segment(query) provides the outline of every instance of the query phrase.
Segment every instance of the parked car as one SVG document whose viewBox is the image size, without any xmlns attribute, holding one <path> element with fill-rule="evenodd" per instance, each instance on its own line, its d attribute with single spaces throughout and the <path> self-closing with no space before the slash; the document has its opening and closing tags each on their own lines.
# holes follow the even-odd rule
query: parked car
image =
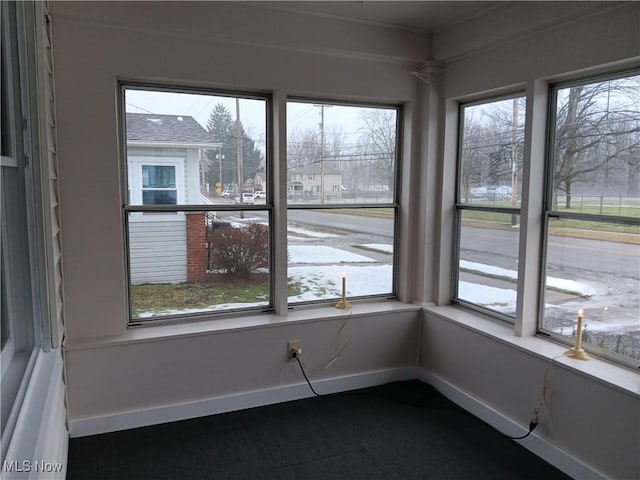
<svg viewBox="0 0 640 480">
<path fill-rule="evenodd" d="M 239 203 L 246 204 L 254 204 L 254 197 L 253 193 L 247 192 L 243 192 L 240 197 L 235 197 L 235 201 L 238 205 Z"/>
<path fill-rule="evenodd" d="M 253 195 L 254 199 L 266 199 L 266 192 L 264 191 L 255 191 Z"/>
<path fill-rule="evenodd" d="M 480 187 L 475 187 L 470 189 L 470 191 L 472 198 L 486 198 L 493 193 L 494 189 L 494 187 L 479 186 Z"/>
<path fill-rule="evenodd" d="M 229 190 L 223 190 L 221 194 L 222 197 L 225 198 L 229 198 L 232 194 L 233 192 Z"/>
<path fill-rule="evenodd" d="M 512 187 L 508 186 L 500 186 L 495 189 L 495 198 L 499 200 L 507 200 L 512 198 Z"/>
</svg>

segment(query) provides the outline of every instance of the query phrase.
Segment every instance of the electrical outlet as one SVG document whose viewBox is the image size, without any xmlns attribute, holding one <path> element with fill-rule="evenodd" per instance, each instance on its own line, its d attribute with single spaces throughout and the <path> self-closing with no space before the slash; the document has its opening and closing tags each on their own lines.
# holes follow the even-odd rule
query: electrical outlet
<svg viewBox="0 0 640 480">
<path fill-rule="evenodd" d="M 291 361 L 295 361 L 295 357 L 293 355 L 294 353 L 301 354 L 302 352 L 302 344 L 301 340 L 291 340 L 287 342 L 287 358 Z"/>
</svg>

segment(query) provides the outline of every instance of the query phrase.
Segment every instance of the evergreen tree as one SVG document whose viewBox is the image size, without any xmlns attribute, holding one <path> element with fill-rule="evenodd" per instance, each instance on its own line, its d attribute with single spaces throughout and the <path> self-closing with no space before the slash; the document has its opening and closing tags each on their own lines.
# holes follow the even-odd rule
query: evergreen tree
<svg viewBox="0 0 640 480">
<path fill-rule="evenodd" d="M 212 141 L 223 144 L 220 149 L 206 151 L 207 158 L 206 181 L 214 188 L 215 183 L 221 181 L 223 189 L 237 184 L 237 125 L 230 112 L 222 103 L 217 103 L 213 109 L 207 123 L 207 130 L 212 136 Z M 263 162 L 263 156 L 261 152 L 255 145 L 255 141 L 248 136 L 241 123 L 239 132 L 242 140 L 243 174 L 243 183 L 254 177 L 261 167 Z M 218 157 L 222 153 L 222 160 Z"/>
</svg>

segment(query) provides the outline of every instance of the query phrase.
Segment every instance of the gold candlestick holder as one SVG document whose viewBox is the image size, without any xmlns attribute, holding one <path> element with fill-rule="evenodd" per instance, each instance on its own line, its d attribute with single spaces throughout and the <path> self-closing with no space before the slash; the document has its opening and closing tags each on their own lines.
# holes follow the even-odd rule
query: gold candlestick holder
<svg viewBox="0 0 640 480">
<path fill-rule="evenodd" d="M 336 308 L 345 309 L 351 308 L 351 304 L 346 300 L 346 274 L 342 273 L 342 297 L 340 301 L 335 305 Z"/>
<path fill-rule="evenodd" d="M 586 352 L 581 348 L 582 333 L 583 327 L 583 311 L 581 308 L 578 313 L 578 320 L 576 334 L 576 339 L 575 346 L 566 351 L 564 355 L 574 358 L 582 360 L 589 360 L 590 358 Z"/>
</svg>

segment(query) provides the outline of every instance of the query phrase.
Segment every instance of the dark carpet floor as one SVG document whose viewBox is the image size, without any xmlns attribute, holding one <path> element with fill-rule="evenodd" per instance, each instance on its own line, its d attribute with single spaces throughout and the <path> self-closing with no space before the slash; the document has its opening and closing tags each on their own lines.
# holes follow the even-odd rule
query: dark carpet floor
<svg viewBox="0 0 640 480">
<path fill-rule="evenodd" d="M 567 479 L 567 476 L 447 400 L 430 386 L 417 381 L 395 383 L 331 396 L 313 398 L 190 420 L 70 440 L 67 476 L 68 480 L 183 479 L 367 479 L 489 479 Z"/>
</svg>

